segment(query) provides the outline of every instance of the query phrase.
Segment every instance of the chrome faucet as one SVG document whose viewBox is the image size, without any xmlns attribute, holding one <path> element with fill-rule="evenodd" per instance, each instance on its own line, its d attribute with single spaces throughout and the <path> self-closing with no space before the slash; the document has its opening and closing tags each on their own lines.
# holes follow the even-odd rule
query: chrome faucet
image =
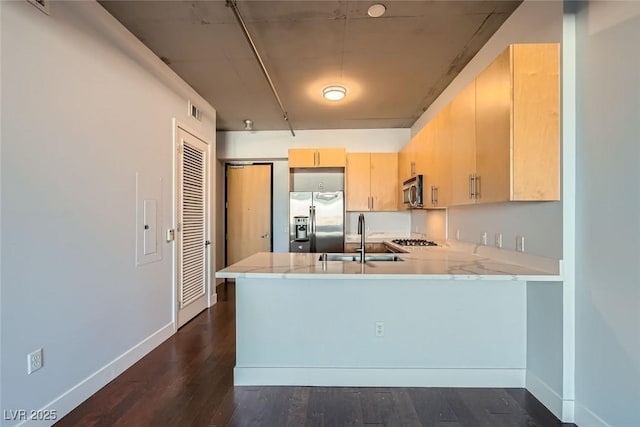
<svg viewBox="0 0 640 427">
<path fill-rule="evenodd" d="M 359 263 L 365 263 L 365 229 L 366 231 L 365 224 L 365 218 L 363 213 L 360 213 L 359 217 L 358 218 L 358 234 L 361 235 L 361 247 L 357 249 L 361 254 Z"/>
</svg>

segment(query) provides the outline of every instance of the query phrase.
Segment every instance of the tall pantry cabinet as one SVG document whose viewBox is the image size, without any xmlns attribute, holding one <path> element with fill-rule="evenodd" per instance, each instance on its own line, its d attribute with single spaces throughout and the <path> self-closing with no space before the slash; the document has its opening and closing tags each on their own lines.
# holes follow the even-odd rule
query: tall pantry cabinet
<svg viewBox="0 0 640 427">
<path fill-rule="evenodd" d="M 475 198 L 482 203 L 506 201 L 548 200 L 560 200 L 560 137 L 559 44 L 521 44 L 510 46 L 488 67 L 476 78 L 476 167 Z"/>
</svg>

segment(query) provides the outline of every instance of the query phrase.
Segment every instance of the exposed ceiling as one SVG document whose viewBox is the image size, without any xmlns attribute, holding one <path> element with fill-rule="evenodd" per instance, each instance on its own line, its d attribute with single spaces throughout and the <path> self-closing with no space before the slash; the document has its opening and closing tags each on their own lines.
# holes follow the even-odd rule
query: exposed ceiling
<svg viewBox="0 0 640 427">
<path fill-rule="evenodd" d="M 377 1 L 263 1 L 237 1 L 240 11 L 278 91 L 294 129 L 393 128 L 409 128 L 517 7 L 522 1 L 384 1 L 387 11 L 381 18 L 369 18 L 366 10 Z M 253 120 L 255 130 L 282 130 L 288 127 L 231 8 L 221 1 L 99 1 L 102 5 L 212 105 L 218 112 L 217 125 L 218 130 L 243 130 L 245 118 Z M 348 90 L 345 100 L 332 102 L 322 99 L 322 88 L 332 84 L 343 84 Z"/>
</svg>

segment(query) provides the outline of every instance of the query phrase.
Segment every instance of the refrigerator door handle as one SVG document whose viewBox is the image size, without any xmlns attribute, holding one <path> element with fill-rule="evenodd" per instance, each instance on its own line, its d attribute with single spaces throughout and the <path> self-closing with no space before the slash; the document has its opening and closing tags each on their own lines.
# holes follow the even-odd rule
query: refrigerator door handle
<svg viewBox="0 0 640 427">
<path fill-rule="evenodd" d="M 316 244 L 315 240 L 316 234 L 316 215 L 315 206 L 310 206 L 309 210 L 310 222 L 310 233 L 311 231 L 310 240 L 310 248 L 311 252 L 315 252 L 316 247 L 315 249 Z"/>
</svg>

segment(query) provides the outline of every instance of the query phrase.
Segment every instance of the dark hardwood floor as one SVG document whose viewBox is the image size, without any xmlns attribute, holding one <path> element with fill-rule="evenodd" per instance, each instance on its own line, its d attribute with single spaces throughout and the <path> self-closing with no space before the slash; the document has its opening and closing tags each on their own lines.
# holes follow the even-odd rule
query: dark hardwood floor
<svg viewBox="0 0 640 427">
<path fill-rule="evenodd" d="M 267 426 L 420 426 L 459 427 L 528 427 L 573 426 L 561 423 L 525 389 L 415 388 L 275 387 L 233 387 L 233 368 L 235 364 L 235 300 L 234 287 L 231 283 L 225 293 L 224 286 L 218 288 L 219 301 L 213 308 L 202 313 L 169 339 L 58 422 L 56 426 Z"/>
</svg>

